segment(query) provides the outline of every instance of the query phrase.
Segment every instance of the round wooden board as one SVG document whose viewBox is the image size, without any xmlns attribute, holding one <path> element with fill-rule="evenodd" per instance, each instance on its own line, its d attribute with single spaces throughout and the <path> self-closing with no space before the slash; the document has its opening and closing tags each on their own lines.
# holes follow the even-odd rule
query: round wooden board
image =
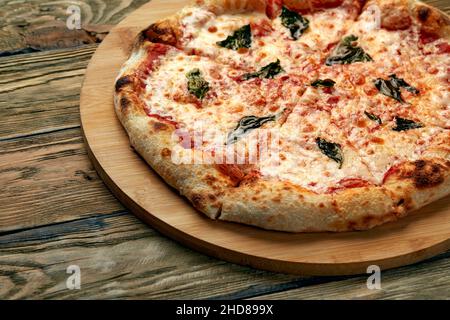
<svg viewBox="0 0 450 320">
<path fill-rule="evenodd" d="M 80 109 L 83 131 L 90 156 L 98 173 L 121 202 L 140 218 L 168 236 L 188 246 L 213 256 L 232 262 L 272 271 L 309 275 L 344 275 L 365 273 L 369 265 L 378 264 L 382 270 L 420 261 L 450 249 L 450 196 L 424 208 L 416 214 L 395 223 L 388 224 L 370 231 L 335 234 L 330 233 L 314 234 L 294 234 L 267 231 L 242 225 L 210 220 L 198 212 L 183 198 L 161 180 L 137 154 L 132 151 L 126 134 L 116 117 L 113 107 L 113 93 L 114 81 L 122 64 L 127 58 L 132 43 L 138 32 L 156 20 L 169 15 L 183 7 L 187 1 L 179 0 L 153 0 L 136 11 L 111 31 L 95 53 L 88 67 L 82 91 Z"/>
</svg>

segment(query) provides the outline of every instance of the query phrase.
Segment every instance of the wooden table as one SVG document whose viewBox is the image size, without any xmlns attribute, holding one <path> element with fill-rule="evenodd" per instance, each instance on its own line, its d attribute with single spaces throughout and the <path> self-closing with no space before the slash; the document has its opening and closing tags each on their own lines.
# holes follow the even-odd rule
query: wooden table
<svg viewBox="0 0 450 320">
<path fill-rule="evenodd" d="M 423 263 L 382 272 L 382 290 L 369 290 L 366 286 L 367 276 L 337 277 L 303 277 L 266 272 L 224 262 L 193 251 L 163 236 L 138 220 L 121 205 L 102 183 L 87 157 L 80 130 L 79 111 L 79 94 L 86 67 L 97 46 L 111 27 L 146 1 L 142 0 L 79 0 L 83 22 L 82 30 L 69 31 L 66 27 L 67 8 L 74 1 L 32 0 L 21 3 L 11 0 L 0 0 L 0 295 L 1 299 L 46 298 L 105 299 L 130 298 L 145 299 L 220 298 L 277 299 L 281 298 L 298 299 L 390 299 L 419 298 L 450 299 L 450 251 Z M 67 267 L 77 265 L 81 270 L 81 290 L 69 290 L 66 285 Z M 428 0 L 432 3 L 450 12 L 450 3 L 446 0 Z"/>
</svg>

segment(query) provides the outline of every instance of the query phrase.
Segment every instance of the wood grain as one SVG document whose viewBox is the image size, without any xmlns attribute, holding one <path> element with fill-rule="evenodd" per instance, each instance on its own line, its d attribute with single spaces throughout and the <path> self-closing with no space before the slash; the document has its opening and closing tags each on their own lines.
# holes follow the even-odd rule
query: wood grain
<svg viewBox="0 0 450 320">
<path fill-rule="evenodd" d="M 2 196 L 0 208 L 0 232 L 32 227 L 70 220 L 78 219 L 83 217 L 123 210 L 122 206 L 107 190 L 97 175 L 87 157 L 79 128 L 54 132 L 50 134 L 33 136 L 25 138 L 6 141 L 0 141 L 0 192 Z"/>
<path fill-rule="evenodd" d="M 302 277 L 266 272 L 227 263 L 190 250 L 164 237 L 141 223 L 129 214 L 119 212 L 115 214 L 98 216 L 37 228 L 0 236 L 0 299 L 195 299 L 246 299 L 250 298 L 267 299 L 283 298 L 304 299 L 407 298 L 450 298 L 448 269 L 450 265 L 449 253 L 427 263 L 382 272 L 382 291 L 370 291 L 366 289 L 366 277 Z M 68 290 L 65 285 L 68 275 L 65 271 L 69 265 L 78 265 L 81 270 L 81 290 Z"/>
<path fill-rule="evenodd" d="M 165 1 L 154 0 L 135 12 L 113 29 L 97 50 L 88 67 L 81 95 L 80 109 L 83 131 L 96 170 L 116 196 L 139 217 L 163 233 L 193 248 L 226 260 L 272 271 L 302 274 L 325 275 L 354 274 L 363 273 L 369 264 L 376 264 L 386 269 L 419 261 L 437 254 L 450 248 L 450 209 L 448 205 L 448 197 L 422 209 L 414 216 L 365 232 L 353 232 L 338 234 L 292 234 L 266 231 L 250 227 L 209 220 L 194 210 L 188 203 L 172 190 L 128 147 L 129 140 L 115 114 L 112 101 L 114 82 L 120 67 L 128 56 L 128 49 L 138 31 L 149 23 L 182 7 L 185 2 L 180 0 Z M 387 246 L 391 246 L 389 251 L 382 250 Z"/>
<path fill-rule="evenodd" d="M 450 292 L 449 288 L 450 280 L 450 274 L 448 271 L 450 267 L 450 253 L 442 255 L 441 259 L 436 260 L 409 267 L 383 272 L 381 279 L 381 290 L 369 290 L 366 285 L 367 277 L 357 277 L 335 281 L 289 290 L 279 292 L 271 294 L 258 296 L 257 299 L 272 299 L 276 300 L 281 299 L 351 299 L 399 299 L 397 300 L 410 299 L 418 300 L 425 299 L 450 299 Z"/>
<path fill-rule="evenodd" d="M 99 43 L 108 32 L 110 28 L 131 12 L 149 0 L 84 0 L 80 1 L 56 0 L 36 0 L 26 1 L 0 0 L 0 56 L 13 54 L 81 46 L 86 44 Z M 66 20 L 68 19 L 67 8 L 72 5 L 76 5 L 80 8 L 82 21 L 82 30 L 69 30 L 66 25 Z"/>
<path fill-rule="evenodd" d="M 1 59 L 0 68 L 0 108 L 0 140 L 19 138 L 23 136 L 77 127 L 80 125 L 79 114 L 79 95 L 86 67 L 92 55 L 95 51 L 96 44 L 75 49 L 57 50 L 34 54 L 18 55 Z"/>
<path fill-rule="evenodd" d="M 0 236 L 0 298 L 17 299 L 29 298 L 88 299 L 100 298 L 104 299 L 127 298 L 185 298 L 207 298 L 226 295 L 232 296 L 242 291 L 249 292 L 270 292 L 268 288 L 298 280 L 294 277 L 280 274 L 273 274 L 226 263 L 189 250 L 164 237 L 137 221 L 133 216 L 121 213 L 94 217 Z M 65 283 L 67 278 L 66 269 L 69 265 L 78 265 L 81 269 L 81 290 L 67 290 Z"/>
</svg>

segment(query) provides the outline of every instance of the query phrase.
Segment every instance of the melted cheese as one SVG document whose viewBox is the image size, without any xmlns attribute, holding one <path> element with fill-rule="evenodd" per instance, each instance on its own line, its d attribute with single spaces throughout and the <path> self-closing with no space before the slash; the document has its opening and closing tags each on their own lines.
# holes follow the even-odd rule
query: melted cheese
<svg viewBox="0 0 450 320">
<path fill-rule="evenodd" d="M 284 142 L 280 152 L 284 156 L 284 160 L 280 161 L 280 165 L 274 165 L 269 162 L 261 162 L 260 167 L 261 173 L 265 176 L 289 181 L 302 187 L 320 193 L 325 192 L 337 185 L 340 181 L 351 178 L 363 179 L 369 181 L 373 180 L 371 175 L 366 166 L 359 158 L 355 151 L 351 148 L 343 147 L 343 152 L 344 158 L 343 167 L 339 170 L 339 164 L 329 158 L 320 151 L 315 141 L 315 134 L 309 135 L 297 135 L 289 129 L 283 128 L 280 139 Z M 333 137 L 328 137 L 323 132 L 321 136 L 333 142 Z"/>
<path fill-rule="evenodd" d="M 217 42 L 221 41 L 232 35 L 235 31 L 244 26 L 251 23 L 258 23 L 262 20 L 267 20 L 266 16 L 260 13 L 246 14 L 225 14 L 218 16 L 213 15 L 204 9 L 193 9 L 189 14 L 185 13 L 185 18 L 182 19 L 183 31 L 183 46 L 188 51 L 192 51 L 198 54 L 207 56 L 215 59 L 223 63 L 230 64 L 237 66 L 254 66 L 254 59 L 248 59 L 252 52 L 245 52 L 241 53 L 218 46 Z M 257 51 L 258 41 L 253 41 L 253 45 L 251 51 Z M 275 61 L 274 59 L 269 57 L 268 60 Z"/>
<path fill-rule="evenodd" d="M 189 56 L 182 52 L 176 52 L 165 57 L 159 62 L 159 66 L 145 81 L 145 92 L 143 98 L 147 107 L 147 113 L 169 118 L 178 123 L 180 127 L 203 136 L 203 143 L 200 147 L 205 150 L 211 150 L 218 146 L 222 146 L 228 135 L 236 126 L 243 117 L 253 115 L 262 117 L 280 112 L 285 101 L 277 108 L 272 104 L 259 105 L 254 103 L 255 98 L 259 95 L 264 98 L 263 92 L 257 82 L 251 81 L 244 83 L 234 80 L 230 75 L 236 72 L 225 65 L 218 64 L 207 57 Z M 211 94 L 200 101 L 188 92 L 186 74 L 193 69 L 199 69 L 203 78 L 208 82 Z M 270 88 L 273 80 L 264 79 L 262 85 Z M 268 89 L 266 93 L 268 99 L 272 92 Z"/>
<path fill-rule="evenodd" d="M 295 42 L 277 17 L 271 23 L 271 27 L 260 35 L 252 34 L 252 46 L 250 50 L 235 51 L 220 47 L 216 44 L 246 24 L 266 24 L 268 18 L 258 13 L 216 15 L 203 8 L 188 8 L 183 11 L 183 51 L 166 56 L 146 81 L 145 100 L 150 114 L 169 117 L 180 124 L 181 128 L 202 136 L 204 141 L 194 149 L 208 152 L 220 150 L 235 155 L 241 147 L 245 154 L 251 152 L 247 139 L 255 138 L 262 129 L 273 128 L 280 139 L 280 161 L 266 156 L 256 165 L 264 178 L 273 178 L 288 181 L 315 192 L 328 192 L 345 179 L 358 179 L 377 185 L 382 184 L 386 172 L 393 166 L 404 161 L 413 161 L 425 156 L 449 157 L 450 123 L 449 54 L 440 54 L 429 44 L 425 55 L 418 49 L 418 30 L 388 31 L 380 28 L 376 8 L 369 6 L 354 23 L 352 14 L 341 8 L 323 10 L 305 16 L 310 22 L 310 28 Z M 351 34 L 359 36 L 358 44 L 373 57 L 373 62 L 328 66 L 322 65 L 333 43 L 339 42 L 343 36 Z M 233 146 L 225 146 L 224 140 L 244 116 L 281 115 L 284 109 L 289 115 L 285 122 L 275 121 L 249 133 Z M 374 86 L 374 79 L 385 78 L 394 73 L 421 90 L 418 96 L 401 89 L 402 95 L 408 103 L 400 103 L 379 93 Z M 186 74 L 195 68 L 199 69 L 210 86 L 210 95 L 199 104 L 188 92 Z M 244 73 L 256 71 L 279 58 L 284 72 L 272 79 L 235 80 Z M 322 153 L 316 142 L 317 136 L 341 145 L 344 157 L 343 167 Z M 394 131 L 396 116 L 418 120 L 425 124 L 424 128 L 401 132 Z M 313 80 L 331 78 L 337 83 L 331 91 L 308 86 Z M 364 111 L 378 115 L 383 125 L 368 118 Z"/>
<path fill-rule="evenodd" d="M 194 102 L 194 98 L 187 92 L 187 79 L 186 74 L 193 69 L 199 69 L 202 75 L 212 88 L 223 88 L 219 93 L 223 96 L 230 96 L 234 89 L 231 81 L 224 77 L 220 80 L 213 78 L 211 74 L 211 70 L 216 70 L 218 66 L 210 60 L 205 58 L 199 58 L 195 56 L 189 56 L 183 53 L 177 53 L 163 59 L 159 68 L 152 73 L 150 77 L 145 80 L 146 88 L 145 99 L 149 113 L 161 116 L 169 116 L 175 121 L 180 123 L 187 128 L 194 128 L 197 122 L 207 128 L 212 126 L 220 128 L 227 128 L 229 122 L 235 123 L 236 117 L 228 112 L 224 112 L 219 122 L 216 114 L 213 116 L 210 115 L 211 110 L 206 106 L 200 109 Z M 229 106 L 232 107 L 233 101 L 229 99 Z"/>
</svg>

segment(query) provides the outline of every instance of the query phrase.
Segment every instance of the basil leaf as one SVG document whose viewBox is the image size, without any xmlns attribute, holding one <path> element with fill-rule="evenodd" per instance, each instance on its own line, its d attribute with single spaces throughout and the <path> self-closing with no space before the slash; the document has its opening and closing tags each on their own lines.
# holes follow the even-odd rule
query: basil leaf
<svg viewBox="0 0 450 320">
<path fill-rule="evenodd" d="M 241 119 L 238 124 L 236 128 L 228 135 L 228 138 L 226 143 L 227 145 L 236 143 L 239 139 L 250 131 L 259 128 L 266 123 L 271 121 L 275 121 L 277 117 L 275 114 L 270 116 L 262 117 L 251 116 L 247 116 Z"/>
<path fill-rule="evenodd" d="M 379 78 L 374 81 L 374 85 L 381 93 L 398 101 L 404 104 L 404 101 L 401 95 L 401 88 L 403 88 L 410 92 L 414 94 L 418 94 L 421 92 L 417 88 L 410 86 L 403 78 L 399 78 L 394 74 L 390 74 L 388 80 L 383 79 Z"/>
<path fill-rule="evenodd" d="M 330 88 L 334 86 L 336 82 L 330 79 L 323 79 L 325 80 L 318 79 L 311 83 L 311 86 L 316 87 L 325 87 Z"/>
<path fill-rule="evenodd" d="M 226 48 L 233 50 L 237 50 L 241 48 L 250 48 L 252 43 L 251 30 L 250 24 L 248 24 L 235 31 L 232 35 L 229 36 L 224 40 L 217 42 L 217 45 Z"/>
<path fill-rule="evenodd" d="M 399 88 L 393 83 L 389 80 L 386 80 L 379 78 L 374 82 L 375 87 L 379 90 L 379 92 L 386 96 L 390 97 L 402 103 L 404 103 L 405 102 L 401 96 L 400 88 Z"/>
<path fill-rule="evenodd" d="M 297 40 L 309 26 L 309 20 L 304 17 L 298 13 L 290 10 L 283 6 L 282 9 L 281 16 L 280 14 L 282 25 L 290 30 L 291 35 L 294 40 Z"/>
<path fill-rule="evenodd" d="M 195 69 L 191 71 L 186 75 L 186 76 L 188 80 L 188 91 L 199 99 L 202 100 L 210 89 L 208 82 L 201 76 L 201 73 L 199 69 Z"/>
<path fill-rule="evenodd" d="M 421 123 L 416 122 L 412 120 L 406 119 L 400 117 L 396 117 L 396 127 L 393 128 L 394 131 L 403 131 L 420 128 L 424 127 L 425 126 Z"/>
<path fill-rule="evenodd" d="M 419 94 L 420 92 L 418 89 L 408 84 L 404 79 L 400 78 L 398 78 L 395 74 L 391 74 L 389 77 L 390 77 L 390 81 L 394 83 L 399 87 L 401 87 L 414 94 Z"/>
<path fill-rule="evenodd" d="M 379 123 L 379 125 L 382 125 L 382 121 L 381 118 L 371 113 L 369 113 L 366 111 L 364 111 L 365 114 L 370 120 L 375 121 Z"/>
<path fill-rule="evenodd" d="M 317 138 L 316 141 L 317 144 L 322 153 L 339 164 L 339 169 L 341 169 L 343 165 L 343 154 L 340 143 L 338 144 L 326 141 L 326 140 L 321 138 Z"/>
<path fill-rule="evenodd" d="M 370 55 L 367 54 L 361 47 L 357 46 L 354 42 L 358 40 L 358 37 L 351 35 L 344 38 L 340 43 L 333 51 L 331 55 L 326 59 L 326 65 L 330 66 L 336 64 L 349 64 L 357 62 L 364 62 L 373 61 Z"/>
<path fill-rule="evenodd" d="M 244 80 L 248 80 L 254 78 L 261 78 L 272 79 L 278 74 L 284 71 L 281 66 L 280 64 L 280 60 L 278 59 L 277 61 L 269 64 L 258 71 L 257 72 L 244 74 L 242 77 Z"/>
</svg>

